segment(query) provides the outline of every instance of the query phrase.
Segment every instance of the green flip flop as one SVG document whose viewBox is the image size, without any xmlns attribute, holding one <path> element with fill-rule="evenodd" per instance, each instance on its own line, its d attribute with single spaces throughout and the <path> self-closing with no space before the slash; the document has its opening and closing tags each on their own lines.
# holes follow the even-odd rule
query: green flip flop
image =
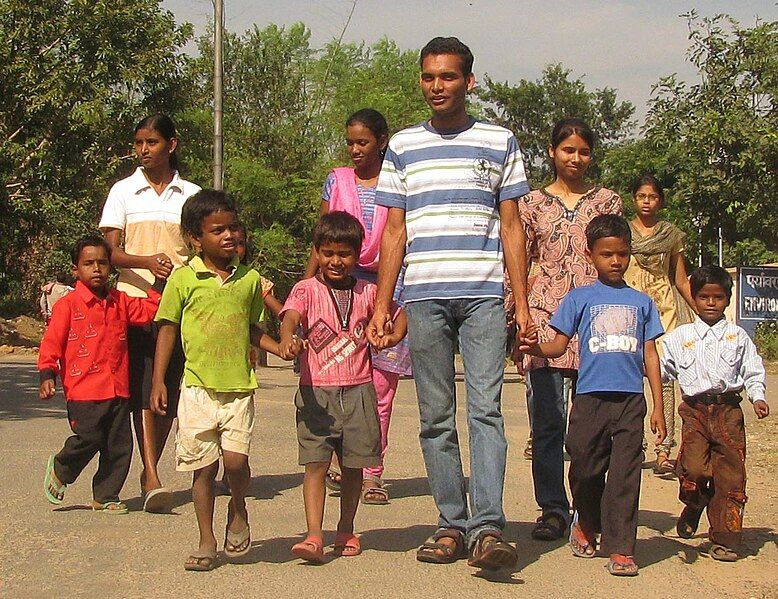
<svg viewBox="0 0 778 599">
<path fill-rule="evenodd" d="M 53 504 L 58 505 L 63 503 L 65 489 L 68 486 L 59 482 L 55 483 L 56 477 L 54 470 L 54 465 L 55 455 L 52 454 L 48 460 L 43 486 L 45 495 L 48 501 Z"/>
<path fill-rule="evenodd" d="M 110 501 L 102 503 L 94 501 L 92 507 L 93 511 L 111 515 L 125 515 L 129 513 L 127 506 L 122 501 Z"/>
</svg>

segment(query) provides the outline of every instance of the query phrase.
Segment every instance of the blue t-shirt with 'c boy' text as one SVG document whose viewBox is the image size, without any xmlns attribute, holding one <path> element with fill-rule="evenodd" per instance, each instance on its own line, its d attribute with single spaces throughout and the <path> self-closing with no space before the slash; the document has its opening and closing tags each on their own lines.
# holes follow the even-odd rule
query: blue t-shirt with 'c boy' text
<svg viewBox="0 0 778 599">
<path fill-rule="evenodd" d="M 649 296 L 624 284 L 617 287 L 606 285 L 598 280 L 590 285 L 575 288 L 569 292 L 550 321 L 550 327 L 569 337 L 578 334 L 580 350 L 580 362 L 576 393 L 614 392 L 642 393 L 644 372 L 643 347 L 645 342 L 655 339 L 664 333 L 656 306 Z"/>
</svg>

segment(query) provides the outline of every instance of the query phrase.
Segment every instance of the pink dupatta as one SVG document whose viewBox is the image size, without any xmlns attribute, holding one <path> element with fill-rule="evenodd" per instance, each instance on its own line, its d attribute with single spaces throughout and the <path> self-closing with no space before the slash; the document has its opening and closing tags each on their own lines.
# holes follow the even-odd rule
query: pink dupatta
<svg viewBox="0 0 778 599">
<path fill-rule="evenodd" d="M 360 202 L 353 167 L 339 167 L 332 170 L 336 181 L 330 192 L 329 211 L 344 211 L 357 218 L 365 230 L 366 237 L 363 243 L 358 263 L 361 268 L 372 271 L 377 271 L 382 233 L 385 227 L 388 213 L 388 208 L 376 204 L 372 222 L 371 233 L 369 233 L 364 221 L 362 206 Z"/>
</svg>

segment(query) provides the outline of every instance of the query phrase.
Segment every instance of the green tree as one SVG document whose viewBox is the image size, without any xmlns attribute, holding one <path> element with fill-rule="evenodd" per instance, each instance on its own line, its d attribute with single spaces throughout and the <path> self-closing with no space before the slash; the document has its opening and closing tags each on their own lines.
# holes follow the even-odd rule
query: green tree
<svg viewBox="0 0 778 599">
<path fill-rule="evenodd" d="M 692 11 L 687 16 L 690 44 L 688 59 L 699 71 L 699 82 L 691 85 L 679 82 L 675 76 L 665 77 L 655 86 L 644 131 L 646 142 L 664 157 L 665 176 L 671 181 L 674 201 L 684 209 L 684 218 L 678 221 L 683 227 L 698 222 L 702 223 L 704 242 L 714 247 L 718 226 L 722 228 L 730 259 L 745 262 L 764 258 L 764 251 L 773 252 L 778 245 L 778 107 L 776 95 L 778 80 L 778 22 L 758 22 L 752 27 L 743 27 L 729 16 L 719 15 L 712 18 L 700 18 Z"/>
<path fill-rule="evenodd" d="M 631 103 L 617 100 L 616 90 L 607 87 L 589 92 L 581 79 L 570 79 L 571 71 L 560 64 L 553 64 L 546 67 L 538 81 L 521 80 L 516 86 L 506 82 L 497 82 L 488 75 L 484 76 L 484 86 L 478 90 L 478 97 L 485 103 L 484 112 L 487 118 L 512 130 L 515 134 L 525 154 L 525 160 L 530 180 L 536 187 L 550 179 L 551 171 L 547 156 L 547 150 L 554 124 L 561 119 L 571 117 L 581 118 L 591 126 L 596 135 L 599 145 L 594 158 L 603 157 L 612 147 L 626 139 L 634 125 L 632 118 L 635 109 Z M 599 171 L 596 161 L 592 167 L 592 176 L 597 178 Z"/>
<path fill-rule="evenodd" d="M 173 112 L 184 102 L 183 58 L 177 52 L 190 36 L 190 25 L 177 26 L 170 12 L 162 11 L 155 0 L 128 0 L 118 3 L 101 0 L 37 1 L 4 0 L 0 5 L 0 76 L 0 174 L 3 184 L 0 194 L 0 295 L 14 294 L 33 299 L 43 278 L 70 263 L 65 253 L 74 238 L 95 226 L 110 182 L 131 163 L 131 127 L 143 114 L 158 110 Z"/>
</svg>

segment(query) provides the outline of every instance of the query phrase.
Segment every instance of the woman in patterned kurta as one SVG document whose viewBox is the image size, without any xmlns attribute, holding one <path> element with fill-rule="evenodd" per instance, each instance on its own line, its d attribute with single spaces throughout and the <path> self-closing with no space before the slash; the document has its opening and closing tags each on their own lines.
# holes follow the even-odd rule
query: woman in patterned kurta
<svg viewBox="0 0 778 599">
<path fill-rule="evenodd" d="M 534 191 L 519 199 L 519 211 L 526 230 L 530 259 L 537 264 L 537 274 L 528 293 L 530 314 L 539 331 L 539 342 L 549 341 L 555 334 L 547 324 L 564 297 L 573 288 L 592 283 L 596 278 L 596 272 L 586 259 L 585 228 L 593 218 L 601 214 L 621 214 L 622 201 L 616 193 L 605 188 L 593 187 L 585 181 L 593 146 L 593 133 L 585 123 L 577 119 L 564 119 L 555 126 L 549 151 L 554 166 L 555 180 L 545 188 Z M 533 395 L 532 432 L 533 436 L 532 465 L 535 499 L 543 511 L 532 533 L 535 539 L 554 540 L 562 537 L 569 524 L 569 504 L 564 485 L 563 449 L 567 409 L 564 391 L 564 378 L 575 378 L 578 366 L 578 345 L 575 337 L 560 358 L 547 360 L 530 356 L 523 357 Z"/>
<path fill-rule="evenodd" d="M 632 257 L 624 278 L 628 285 L 649 295 L 657 306 L 665 333 L 671 332 L 680 324 L 691 321 L 690 306 L 694 306 L 684 262 L 684 235 L 673 223 L 659 220 L 657 215 L 664 202 L 664 192 L 658 181 L 652 175 L 644 175 L 638 179 L 632 189 L 637 215 L 630 223 L 632 234 Z M 655 448 L 657 454 L 655 471 L 659 474 L 673 473 L 674 465 L 669 458 L 674 442 L 675 393 L 673 383 L 665 383 L 663 387 L 662 398 L 665 418 L 667 425 L 667 438 Z M 661 352 L 661 343 L 656 346 Z"/>
</svg>

